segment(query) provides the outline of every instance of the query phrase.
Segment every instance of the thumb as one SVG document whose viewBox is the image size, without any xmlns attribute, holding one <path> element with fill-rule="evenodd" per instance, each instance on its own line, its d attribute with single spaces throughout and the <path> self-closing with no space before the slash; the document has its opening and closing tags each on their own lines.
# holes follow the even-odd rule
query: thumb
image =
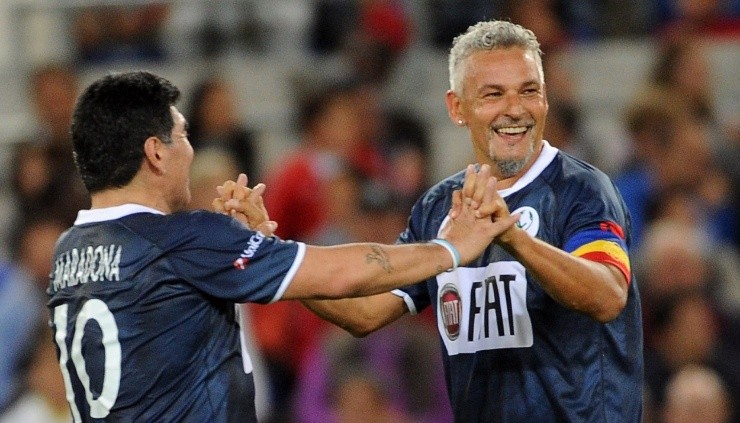
<svg viewBox="0 0 740 423">
<path fill-rule="evenodd" d="M 508 230 L 517 223 L 521 214 L 517 212 L 516 214 L 508 216 L 495 220 L 493 224 L 495 234 L 496 233 L 495 237 L 497 237 Z"/>
</svg>

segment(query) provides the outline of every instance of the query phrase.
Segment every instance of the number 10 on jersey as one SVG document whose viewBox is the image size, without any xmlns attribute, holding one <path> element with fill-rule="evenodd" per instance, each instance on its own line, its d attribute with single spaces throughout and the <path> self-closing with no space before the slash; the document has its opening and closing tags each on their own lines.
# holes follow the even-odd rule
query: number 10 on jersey
<svg viewBox="0 0 740 423">
<path fill-rule="evenodd" d="M 84 303 L 74 323 L 74 330 L 71 341 L 71 352 L 67 347 L 68 310 L 69 306 L 65 304 L 55 307 L 53 313 L 53 322 L 56 328 L 54 339 L 60 350 L 59 361 L 65 385 L 67 396 L 75 422 L 81 421 L 80 413 L 75 401 L 75 396 L 72 386 L 71 376 L 67 366 L 70 357 L 76 374 L 83 386 L 92 418 L 106 418 L 115 403 L 119 392 L 121 372 L 121 348 L 118 336 L 118 327 L 112 314 L 105 303 L 98 299 L 90 299 Z M 95 320 L 99 326 L 102 333 L 102 343 L 104 351 L 104 369 L 102 389 L 98 397 L 94 398 L 91 389 L 90 377 L 87 371 L 85 359 L 82 354 L 82 341 L 85 329 L 89 320 Z"/>
</svg>

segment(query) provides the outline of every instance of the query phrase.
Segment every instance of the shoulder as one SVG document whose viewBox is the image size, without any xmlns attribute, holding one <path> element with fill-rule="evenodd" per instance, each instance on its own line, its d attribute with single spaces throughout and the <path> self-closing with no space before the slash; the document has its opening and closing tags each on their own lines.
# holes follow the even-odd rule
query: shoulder
<svg viewBox="0 0 740 423">
<path fill-rule="evenodd" d="M 177 240 L 192 241 L 201 238 L 213 238 L 226 233 L 231 233 L 237 229 L 247 230 L 242 224 L 232 217 L 204 210 L 194 210 L 163 215 L 144 213 L 128 216 L 122 219 L 122 223 L 134 232 L 159 244 L 159 240 L 169 240 L 177 243 Z"/>
<path fill-rule="evenodd" d="M 412 208 L 409 225 L 419 234 L 425 232 L 425 228 L 430 230 L 435 233 L 438 227 L 447 215 L 449 209 L 452 201 L 452 192 L 462 188 L 465 172 L 461 171 L 448 177 L 429 188 L 417 201 Z"/>
<path fill-rule="evenodd" d="M 221 225 L 226 224 L 233 219 L 230 217 L 219 213 L 198 209 L 200 210 L 185 211 L 168 214 L 142 213 L 133 214 L 122 218 L 121 221 L 130 226 L 134 224 L 141 226 L 154 224 L 170 226 L 175 225 L 204 224 L 212 224 Z"/>
<path fill-rule="evenodd" d="M 598 195 L 599 197 L 603 195 L 612 196 L 617 195 L 614 183 L 607 174 L 591 164 L 561 151 L 560 151 L 549 167 L 545 172 L 550 175 L 546 177 L 555 192 L 572 196 L 584 197 Z"/>
<path fill-rule="evenodd" d="M 443 199 L 451 198 L 452 192 L 458 189 L 461 189 L 463 183 L 465 171 L 461 171 L 444 179 L 435 184 L 424 193 L 417 204 L 426 205 L 431 205 Z"/>
<path fill-rule="evenodd" d="M 562 177 L 572 182 L 578 181 L 603 183 L 606 182 L 611 183 L 610 179 L 607 174 L 588 162 L 572 156 L 567 153 L 560 151 L 553 162 L 557 165 L 556 169 L 560 171 Z"/>
</svg>

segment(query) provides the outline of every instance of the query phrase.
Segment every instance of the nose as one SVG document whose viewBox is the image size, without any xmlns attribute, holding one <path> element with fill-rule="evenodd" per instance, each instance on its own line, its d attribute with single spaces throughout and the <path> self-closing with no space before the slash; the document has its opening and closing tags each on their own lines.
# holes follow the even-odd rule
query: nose
<svg viewBox="0 0 740 423">
<path fill-rule="evenodd" d="M 517 93 L 507 93 L 505 96 L 506 107 L 505 108 L 505 115 L 512 117 L 518 117 L 522 116 L 525 112 L 521 99 Z"/>
</svg>

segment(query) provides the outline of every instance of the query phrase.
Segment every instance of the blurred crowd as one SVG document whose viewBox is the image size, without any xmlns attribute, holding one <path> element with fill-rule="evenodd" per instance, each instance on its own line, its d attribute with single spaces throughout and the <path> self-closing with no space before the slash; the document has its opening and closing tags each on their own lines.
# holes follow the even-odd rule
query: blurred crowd
<svg viewBox="0 0 740 423">
<path fill-rule="evenodd" d="M 645 415 L 646 423 L 740 423 L 740 225 L 740 119 L 717 114 L 711 83 L 713 70 L 705 49 L 716 41 L 740 43 L 740 3 L 736 0 L 500 0 L 428 0 L 423 6 L 404 0 L 316 0 L 311 3 L 304 48 L 313 55 L 334 57 L 343 64 L 332 75 L 306 70 L 288 82 L 296 98 L 292 126 L 297 143 L 269 162 L 259 148 L 260 130 L 241 116 L 233 75 L 212 74 L 185 92 L 190 140 L 196 152 L 191 178 L 192 208 L 210 208 L 216 185 L 245 171 L 253 183 L 266 182 L 265 203 L 281 237 L 325 245 L 358 241 L 393 242 L 405 226 L 413 201 L 432 184 L 430 167 L 435 158 L 428 121 L 411 111 L 384 103 L 383 93 L 400 59 L 415 43 L 446 51 L 455 35 L 484 18 L 508 18 L 533 30 L 542 44 L 550 108 L 545 137 L 552 145 L 595 164 L 610 163 L 609 172 L 630 210 L 632 221 L 631 261 L 642 294 L 646 358 Z M 71 422 L 48 325 L 45 293 L 55 239 L 72 223 L 79 209 L 89 208 L 89 200 L 74 167 L 68 130 L 82 72 L 92 66 L 138 65 L 179 59 L 169 53 L 161 29 L 171 16 L 173 4 L 166 2 L 131 6 L 82 6 L 69 9 L 68 32 L 73 48 L 67 61 L 36 64 L 27 73 L 27 95 L 36 129 L 30 136 L 7 143 L 10 154 L 2 232 L 7 257 L 0 260 L 0 422 Z M 295 301 L 249 306 L 248 324 L 258 383 L 258 411 L 263 422 L 367 422 L 450 422 L 433 315 L 410 317 L 366 338 L 356 339 L 316 317 Z M 574 91 L 574 76 L 562 65 L 570 45 L 622 39 L 642 39 L 654 44 L 657 52 L 646 79 L 633 82 L 639 88 L 620 118 L 627 135 L 628 158 L 615 165 L 583 132 L 584 109 Z M 197 55 L 216 61 L 231 48 L 258 55 L 277 30 L 248 13 L 261 2 L 247 1 L 231 21 L 214 17 L 193 30 Z M 466 146 L 463 139 L 448 141 Z"/>
</svg>

